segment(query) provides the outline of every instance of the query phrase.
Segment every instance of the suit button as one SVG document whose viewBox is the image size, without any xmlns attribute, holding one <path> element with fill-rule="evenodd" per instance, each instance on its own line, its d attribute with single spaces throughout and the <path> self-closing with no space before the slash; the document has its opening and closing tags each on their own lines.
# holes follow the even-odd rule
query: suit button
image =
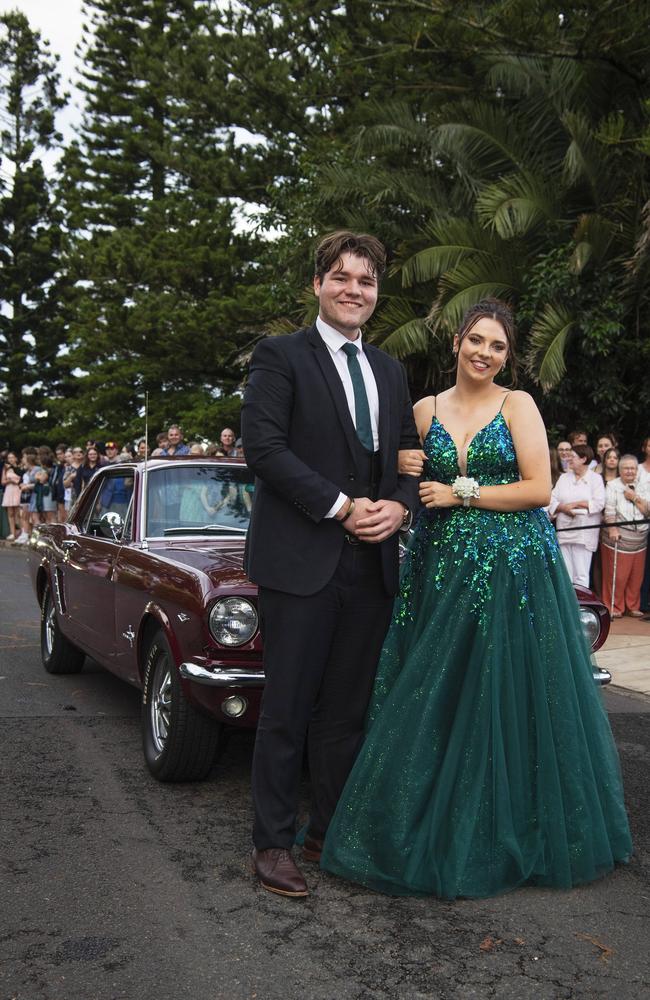
<svg viewBox="0 0 650 1000">
<path fill-rule="evenodd" d="M 348 478 L 349 481 L 355 481 L 355 477 L 356 478 L 354 474 L 349 474 L 347 478 Z"/>
</svg>

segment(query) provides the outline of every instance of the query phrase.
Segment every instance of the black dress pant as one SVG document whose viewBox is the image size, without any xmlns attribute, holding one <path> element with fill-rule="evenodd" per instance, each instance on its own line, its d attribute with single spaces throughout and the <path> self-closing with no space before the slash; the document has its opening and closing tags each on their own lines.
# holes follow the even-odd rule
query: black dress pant
<svg viewBox="0 0 650 1000">
<path fill-rule="evenodd" d="M 323 837 L 363 738 L 364 720 L 381 648 L 391 617 L 393 598 L 387 595 L 383 582 L 379 547 L 369 544 L 349 544 L 346 540 L 335 575 L 321 591 L 305 598 L 261 587 L 259 595 L 266 681 L 253 759 L 254 844 L 260 850 L 272 847 L 291 848 L 295 839 L 297 806 L 305 740 L 309 730 L 309 759 L 312 787 L 312 807 L 308 832 L 315 837 Z"/>
</svg>

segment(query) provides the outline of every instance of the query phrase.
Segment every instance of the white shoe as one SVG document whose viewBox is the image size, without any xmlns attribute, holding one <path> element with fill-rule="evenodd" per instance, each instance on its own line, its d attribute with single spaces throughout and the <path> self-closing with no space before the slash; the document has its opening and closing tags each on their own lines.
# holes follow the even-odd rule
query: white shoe
<svg viewBox="0 0 650 1000">
<path fill-rule="evenodd" d="M 29 539 L 29 535 L 25 532 L 22 532 L 16 540 L 16 544 L 23 544 L 27 543 Z"/>
<path fill-rule="evenodd" d="M 12 542 L 15 540 L 15 536 L 12 534 L 9 535 L 5 537 L 7 538 L 5 540 L 8 542 Z"/>
</svg>

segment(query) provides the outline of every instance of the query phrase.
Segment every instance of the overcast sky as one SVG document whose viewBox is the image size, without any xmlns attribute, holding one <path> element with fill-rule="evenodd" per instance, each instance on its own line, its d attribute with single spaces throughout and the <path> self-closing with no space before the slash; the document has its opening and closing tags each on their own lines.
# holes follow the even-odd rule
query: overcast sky
<svg viewBox="0 0 650 1000">
<path fill-rule="evenodd" d="M 81 0 L 5 0 L 0 7 L 3 12 L 16 9 L 24 13 L 33 29 L 39 31 L 44 41 L 49 41 L 52 53 L 59 56 L 58 66 L 61 77 L 62 90 L 70 92 L 70 105 L 57 118 L 57 124 L 67 140 L 72 137 L 71 124 L 79 118 L 79 96 L 74 89 L 75 65 L 75 48 L 80 39 L 82 19 Z"/>
</svg>

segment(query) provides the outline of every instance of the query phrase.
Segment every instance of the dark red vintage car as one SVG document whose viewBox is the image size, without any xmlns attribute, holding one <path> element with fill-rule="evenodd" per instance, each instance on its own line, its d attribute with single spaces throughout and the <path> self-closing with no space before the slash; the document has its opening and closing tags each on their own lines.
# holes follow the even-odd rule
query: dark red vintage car
<svg viewBox="0 0 650 1000">
<path fill-rule="evenodd" d="M 29 543 L 31 573 L 42 613 L 41 646 L 44 667 L 51 673 L 72 673 L 81 670 L 85 654 L 142 690 L 142 725 L 145 760 L 153 775 L 164 782 L 204 778 L 212 765 L 224 724 L 252 727 L 257 722 L 263 679 L 256 590 L 242 571 L 243 549 L 253 495 L 252 475 L 240 459 L 152 459 L 146 467 L 137 463 L 106 466 L 94 476 L 74 507 L 66 524 L 39 526 Z"/>
<path fill-rule="evenodd" d="M 142 729 L 145 760 L 152 774 L 161 781 L 195 780 L 205 777 L 213 764 L 224 726 L 255 727 L 264 680 L 256 587 L 246 578 L 241 565 L 254 487 L 251 474 L 243 462 L 235 459 L 178 458 L 151 460 L 146 467 L 136 463 L 106 466 L 95 475 L 75 505 L 66 524 L 39 526 L 30 540 L 30 570 L 41 610 L 41 650 L 45 669 L 54 674 L 79 672 L 87 655 L 142 691 Z M 609 613 L 590 591 L 578 591 L 582 626 L 593 651 L 601 647 L 609 632 Z M 610 675 L 594 666 L 596 681 L 607 684 Z"/>
</svg>

